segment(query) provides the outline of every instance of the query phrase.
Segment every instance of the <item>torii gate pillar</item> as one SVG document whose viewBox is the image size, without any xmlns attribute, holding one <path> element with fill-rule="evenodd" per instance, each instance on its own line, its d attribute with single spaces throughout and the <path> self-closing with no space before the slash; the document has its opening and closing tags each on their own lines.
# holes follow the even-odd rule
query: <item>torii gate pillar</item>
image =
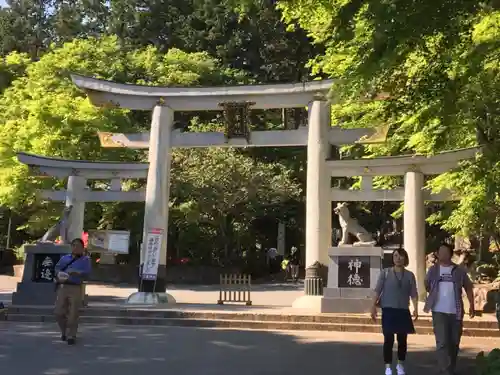
<svg viewBox="0 0 500 375">
<path fill-rule="evenodd" d="M 424 186 L 424 174 L 418 171 L 410 171 L 405 174 L 404 207 L 404 245 L 409 257 L 409 270 L 413 272 L 416 278 L 419 297 L 421 301 L 426 297 L 424 282 L 426 270 L 425 257 L 425 245 L 426 241 L 425 228 L 425 217 Z"/>
<path fill-rule="evenodd" d="M 172 130 L 172 126 L 174 119 L 174 111 L 167 106 L 161 105 L 156 105 L 153 111 L 150 134 L 149 157 L 149 167 L 148 171 L 145 204 L 144 230 L 143 239 L 143 248 L 141 251 L 141 264 L 144 262 L 148 236 L 149 231 L 160 231 L 162 240 L 160 246 L 160 257 L 156 282 L 143 280 L 141 284 L 141 291 L 152 292 L 154 287 L 155 292 L 165 293 L 166 289 L 166 272 L 167 250 L 169 200 L 170 180 L 170 166 L 171 162 L 170 153 L 170 147 Z"/>
<path fill-rule="evenodd" d="M 66 207 L 73 206 L 69 218 L 69 226 L 67 230 L 67 239 L 70 243 L 74 239 L 81 238 L 84 226 L 85 201 L 83 196 L 85 193 L 87 181 L 85 177 L 77 176 L 69 176 L 67 184 L 67 194 L 65 203 Z"/>
</svg>

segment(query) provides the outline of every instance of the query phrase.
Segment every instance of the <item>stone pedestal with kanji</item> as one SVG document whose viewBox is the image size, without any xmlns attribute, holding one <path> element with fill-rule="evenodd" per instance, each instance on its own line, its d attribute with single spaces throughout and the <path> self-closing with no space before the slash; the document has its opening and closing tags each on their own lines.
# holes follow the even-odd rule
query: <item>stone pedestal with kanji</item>
<svg viewBox="0 0 500 375">
<path fill-rule="evenodd" d="M 321 301 L 321 312 L 330 313 L 364 313 L 369 311 L 372 304 L 373 292 L 381 270 L 383 251 L 381 247 L 345 245 L 329 249 L 328 282 L 327 288 L 323 290 L 323 297 Z"/>
<path fill-rule="evenodd" d="M 54 280 L 55 274 L 55 266 L 59 260 L 63 255 L 72 253 L 70 245 L 60 245 L 50 242 L 24 245 L 24 250 L 26 256 L 22 281 L 18 283 L 16 291 L 12 294 L 12 305 L 55 305 L 56 293 Z"/>
</svg>

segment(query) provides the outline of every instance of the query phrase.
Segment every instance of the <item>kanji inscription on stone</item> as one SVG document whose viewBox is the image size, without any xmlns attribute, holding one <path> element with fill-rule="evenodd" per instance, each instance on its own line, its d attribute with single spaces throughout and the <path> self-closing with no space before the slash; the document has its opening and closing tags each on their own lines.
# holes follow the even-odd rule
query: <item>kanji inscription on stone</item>
<svg viewBox="0 0 500 375">
<path fill-rule="evenodd" d="M 338 256 L 338 288 L 370 288 L 370 257 L 360 256 Z"/>
<path fill-rule="evenodd" d="M 55 275 L 55 266 L 60 258 L 60 254 L 35 254 L 35 266 L 34 281 L 39 282 L 53 282 Z"/>
</svg>

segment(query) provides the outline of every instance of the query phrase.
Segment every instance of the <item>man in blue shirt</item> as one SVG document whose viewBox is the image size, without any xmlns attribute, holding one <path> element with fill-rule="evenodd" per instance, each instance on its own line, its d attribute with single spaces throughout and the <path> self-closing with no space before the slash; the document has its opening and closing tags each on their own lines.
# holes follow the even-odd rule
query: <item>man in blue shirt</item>
<svg viewBox="0 0 500 375">
<path fill-rule="evenodd" d="M 56 281 L 58 285 L 57 296 L 55 311 L 56 318 L 61 331 L 61 339 L 71 345 L 75 344 L 78 325 L 79 312 L 82 305 L 83 293 L 83 282 L 91 271 L 91 262 L 89 257 L 83 254 L 85 251 L 83 242 L 79 237 L 71 242 L 72 254 L 66 255 L 61 258 L 55 267 Z"/>
</svg>

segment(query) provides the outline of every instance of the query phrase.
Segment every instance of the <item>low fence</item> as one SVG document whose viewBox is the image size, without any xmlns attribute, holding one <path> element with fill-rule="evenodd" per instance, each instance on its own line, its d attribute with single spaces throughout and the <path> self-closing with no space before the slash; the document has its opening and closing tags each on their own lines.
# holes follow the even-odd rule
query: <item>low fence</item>
<svg viewBox="0 0 500 375">
<path fill-rule="evenodd" d="M 251 275 L 231 274 L 220 274 L 220 290 L 219 299 L 217 303 L 221 305 L 225 302 L 229 302 L 244 303 L 248 306 L 252 305 L 251 296 Z"/>
</svg>

